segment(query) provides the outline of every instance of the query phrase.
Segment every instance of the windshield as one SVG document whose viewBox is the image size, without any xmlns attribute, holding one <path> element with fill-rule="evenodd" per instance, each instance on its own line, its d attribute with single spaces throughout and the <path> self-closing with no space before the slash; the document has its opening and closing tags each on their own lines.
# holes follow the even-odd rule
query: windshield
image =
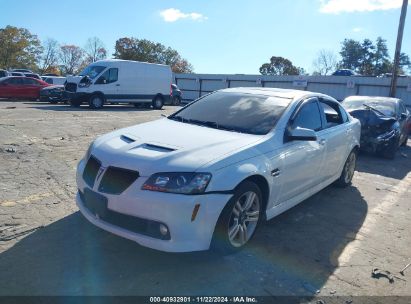
<svg viewBox="0 0 411 304">
<path fill-rule="evenodd" d="M 367 108 L 371 108 L 376 110 L 382 114 L 388 116 L 395 116 L 396 111 L 395 108 L 395 103 L 391 101 L 383 100 L 367 100 L 356 99 L 352 100 L 346 100 L 342 103 L 345 109 L 350 110 L 355 110 Z"/>
<path fill-rule="evenodd" d="M 216 92 L 199 99 L 180 111 L 170 116 L 169 119 L 177 120 L 186 123 L 196 124 L 218 129 L 260 135 L 266 134 L 271 131 L 292 99 L 243 93 Z"/>
<path fill-rule="evenodd" d="M 87 76 L 92 79 L 93 79 L 101 73 L 106 67 L 105 66 L 89 65 L 91 66 L 87 66 L 79 75 L 80 76 Z"/>
</svg>

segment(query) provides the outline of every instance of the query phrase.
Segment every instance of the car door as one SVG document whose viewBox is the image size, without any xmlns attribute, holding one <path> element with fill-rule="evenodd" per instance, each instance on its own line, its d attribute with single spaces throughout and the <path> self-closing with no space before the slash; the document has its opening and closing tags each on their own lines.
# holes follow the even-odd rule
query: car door
<svg viewBox="0 0 411 304">
<path fill-rule="evenodd" d="M 8 80 L 8 84 L 9 86 L 8 91 L 9 93 L 9 97 L 14 98 L 20 98 L 24 97 L 24 92 L 23 77 L 13 77 Z"/>
<path fill-rule="evenodd" d="M 310 98 L 302 103 L 293 114 L 290 119 L 284 136 L 283 153 L 283 166 L 281 174 L 281 178 L 282 184 L 278 202 L 282 203 L 294 198 L 298 195 L 308 191 L 322 180 L 322 170 L 325 151 L 323 138 L 319 136 L 318 132 L 322 130 L 322 122 L 317 98 Z M 287 133 L 289 130 L 297 127 L 315 130 L 318 137 L 317 140 L 312 141 L 306 140 L 287 140 Z"/>
<path fill-rule="evenodd" d="M 398 120 L 400 124 L 401 132 L 400 139 L 400 143 L 403 143 L 406 137 L 408 137 L 408 127 L 410 116 L 409 118 L 408 112 L 404 103 L 401 99 L 398 104 L 398 115 L 397 113 Z"/>
<path fill-rule="evenodd" d="M 23 97 L 32 99 L 35 98 L 39 98 L 39 93 L 41 85 L 40 84 L 37 80 L 30 78 L 23 78 L 23 84 L 24 88 L 22 92 L 23 94 L 22 98 Z"/>
<path fill-rule="evenodd" d="M 95 82 L 95 86 L 94 90 L 103 92 L 107 101 L 118 101 L 120 98 L 118 93 L 118 89 L 120 85 L 118 82 L 118 68 L 108 68 Z"/>
<path fill-rule="evenodd" d="M 339 175 L 347 156 L 350 151 L 348 151 L 349 147 L 348 142 L 352 142 L 349 140 L 352 131 L 348 126 L 348 118 L 345 112 L 337 102 L 322 98 L 319 101 L 320 110 L 323 122 L 323 129 L 317 133 L 324 140 L 325 148 L 325 158 L 323 170 L 323 181 L 330 179 L 334 176 Z"/>
</svg>

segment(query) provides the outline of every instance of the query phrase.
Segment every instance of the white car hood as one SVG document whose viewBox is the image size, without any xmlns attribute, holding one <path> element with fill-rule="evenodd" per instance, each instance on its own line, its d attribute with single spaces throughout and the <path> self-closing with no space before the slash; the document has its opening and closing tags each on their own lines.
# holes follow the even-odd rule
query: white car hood
<svg viewBox="0 0 411 304">
<path fill-rule="evenodd" d="M 246 134 L 221 130 L 179 122 L 165 118 L 159 120 L 121 129 L 99 137 L 93 145 L 91 153 L 102 162 L 103 167 L 114 166 L 139 171 L 140 176 L 149 176 L 155 172 L 192 172 L 205 165 L 213 163 L 222 158 L 227 157 L 260 141 L 263 136 Z"/>
</svg>

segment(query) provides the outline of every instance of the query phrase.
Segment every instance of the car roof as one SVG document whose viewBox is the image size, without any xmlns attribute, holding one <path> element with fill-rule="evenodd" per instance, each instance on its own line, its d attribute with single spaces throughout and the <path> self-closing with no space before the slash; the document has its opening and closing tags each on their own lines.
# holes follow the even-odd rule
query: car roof
<svg viewBox="0 0 411 304">
<path fill-rule="evenodd" d="M 350 96 L 346 98 L 345 97 L 344 101 L 360 101 L 367 100 L 376 102 L 385 101 L 389 101 L 395 103 L 399 102 L 401 100 L 397 98 L 378 96 Z"/>
<path fill-rule="evenodd" d="M 322 96 L 332 98 L 328 96 L 320 93 L 318 93 L 307 91 L 288 89 L 271 88 L 257 87 L 239 87 L 235 88 L 231 88 L 219 90 L 222 92 L 231 92 L 251 94 L 257 94 L 270 96 L 275 97 L 287 98 L 292 99 L 300 99 L 304 97 L 315 96 Z"/>
</svg>

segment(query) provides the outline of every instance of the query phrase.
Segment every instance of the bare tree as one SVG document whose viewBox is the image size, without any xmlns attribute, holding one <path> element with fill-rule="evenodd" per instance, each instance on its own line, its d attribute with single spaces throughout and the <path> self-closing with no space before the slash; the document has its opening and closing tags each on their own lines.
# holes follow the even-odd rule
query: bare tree
<svg viewBox="0 0 411 304">
<path fill-rule="evenodd" d="M 87 40 L 85 47 L 85 51 L 87 56 L 86 60 L 89 64 L 90 63 L 107 58 L 107 51 L 104 46 L 103 42 L 97 37 L 92 37 Z"/>
<path fill-rule="evenodd" d="M 61 51 L 60 55 L 61 63 L 61 69 L 64 74 L 75 74 L 79 70 L 82 65 L 84 61 L 84 50 L 77 46 L 73 45 L 64 45 L 60 47 Z"/>
<path fill-rule="evenodd" d="M 54 39 L 47 39 L 47 40 L 43 42 L 43 52 L 40 58 L 39 71 L 42 74 L 46 73 L 44 72 L 49 72 L 49 70 L 55 70 L 58 64 L 59 56 L 59 46 L 58 42 Z"/>
<path fill-rule="evenodd" d="M 327 75 L 329 74 L 336 69 L 338 63 L 336 55 L 332 52 L 332 51 L 323 49 L 318 52 L 317 58 L 313 61 L 314 71 L 313 75 L 314 74 L 319 75 Z"/>
</svg>

